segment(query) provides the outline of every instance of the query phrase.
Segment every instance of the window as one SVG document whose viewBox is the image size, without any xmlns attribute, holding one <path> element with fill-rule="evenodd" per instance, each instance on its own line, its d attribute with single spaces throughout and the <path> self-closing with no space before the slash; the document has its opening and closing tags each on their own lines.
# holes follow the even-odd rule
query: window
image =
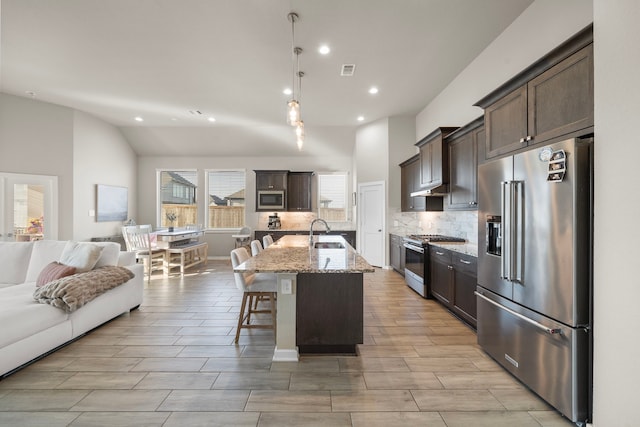
<svg viewBox="0 0 640 427">
<path fill-rule="evenodd" d="M 343 222 L 349 220 L 348 211 L 348 174 L 344 172 L 337 173 L 318 173 L 318 193 L 319 197 L 318 204 L 318 217 L 331 222 Z"/>
<path fill-rule="evenodd" d="M 207 227 L 213 229 L 236 229 L 245 226 L 245 192 L 246 174 L 244 170 L 206 170 L 207 196 Z"/>
<path fill-rule="evenodd" d="M 164 227 L 172 226 L 179 227 L 183 227 L 189 224 L 197 224 L 197 206 L 196 201 L 197 179 L 197 171 L 193 170 L 186 170 L 182 171 L 159 171 L 158 179 L 159 183 L 160 202 L 159 213 L 159 226 Z"/>
</svg>

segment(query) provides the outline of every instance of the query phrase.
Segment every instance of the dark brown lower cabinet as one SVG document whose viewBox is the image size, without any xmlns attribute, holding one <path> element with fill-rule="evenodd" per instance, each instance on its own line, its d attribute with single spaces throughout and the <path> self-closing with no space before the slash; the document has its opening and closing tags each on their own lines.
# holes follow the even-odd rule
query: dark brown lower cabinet
<svg viewBox="0 0 640 427">
<path fill-rule="evenodd" d="M 459 316 L 476 329 L 476 320 L 477 316 L 476 311 L 476 297 L 474 293 L 477 285 L 477 259 L 478 258 L 458 253 L 452 251 L 453 281 L 454 296 L 453 301 L 453 311 Z"/>
<path fill-rule="evenodd" d="M 474 293 L 477 282 L 477 258 L 475 257 L 433 246 L 430 246 L 430 295 L 439 301 L 446 307 L 463 320 L 476 329 L 476 298 Z"/>
<path fill-rule="evenodd" d="M 430 285 L 431 296 L 441 301 L 445 306 L 450 307 L 452 298 L 451 255 L 450 251 L 432 246 L 429 251 L 430 257 Z"/>
<path fill-rule="evenodd" d="M 344 353 L 355 354 L 357 344 L 363 343 L 363 273 L 299 273 L 297 277 L 296 316 L 296 341 L 300 353 Z"/>
<path fill-rule="evenodd" d="M 403 245 L 403 239 L 401 236 L 393 234 L 389 234 L 390 252 L 390 264 L 392 268 L 400 274 L 404 275 L 405 261 L 405 253 Z"/>
</svg>

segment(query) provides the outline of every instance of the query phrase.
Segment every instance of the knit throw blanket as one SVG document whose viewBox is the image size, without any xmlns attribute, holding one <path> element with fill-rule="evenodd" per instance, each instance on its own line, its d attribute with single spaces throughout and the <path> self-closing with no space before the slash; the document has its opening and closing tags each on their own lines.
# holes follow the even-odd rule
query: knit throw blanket
<svg viewBox="0 0 640 427">
<path fill-rule="evenodd" d="M 72 312 L 76 310 L 105 292 L 118 286 L 128 281 L 136 275 L 126 268 L 118 266 L 104 266 L 85 272 L 61 278 L 53 281 L 43 286 L 36 289 L 34 293 L 34 299 L 40 303 L 45 303 L 61 309 L 67 312 Z"/>
</svg>

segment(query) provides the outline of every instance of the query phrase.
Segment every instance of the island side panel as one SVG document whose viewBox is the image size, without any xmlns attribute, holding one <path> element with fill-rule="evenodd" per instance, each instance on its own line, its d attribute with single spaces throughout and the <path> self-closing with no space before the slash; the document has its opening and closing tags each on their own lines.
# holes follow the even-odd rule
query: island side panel
<svg viewBox="0 0 640 427">
<path fill-rule="evenodd" d="M 273 361 L 298 361 L 298 349 L 296 345 L 296 312 L 297 274 L 293 273 L 277 273 L 278 288 L 277 297 L 277 313 L 276 346 L 274 352 Z"/>
<path fill-rule="evenodd" d="M 363 343 L 363 273 L 299 273 L 297 278 L 296 319 L 296 339 L 300 353 L 356 353 L 356 344 Z"/>
</svg>

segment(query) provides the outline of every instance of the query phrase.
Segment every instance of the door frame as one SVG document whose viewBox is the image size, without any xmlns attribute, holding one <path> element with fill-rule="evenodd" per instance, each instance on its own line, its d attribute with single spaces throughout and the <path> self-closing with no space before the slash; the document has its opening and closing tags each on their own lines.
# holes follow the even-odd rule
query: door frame
<svg viewBox="0 0 640 427">
<path fill-rule="evenodd" d="M 44 189 L 44 201 L 43 205 L 45 220 L 44 235 L 44 239 L 51 240 L 58 240 L 59 224 L 58 193 L 58 176 L 30 174 L 10 173 L 0 172 L 0 233 L 9 237 L 13 237 L 13 224 L 10 224 L 9 230 L 6 230 L 8 220 L 14 217 L 12 213 L 7 214 L 7 209 L 13 209 L 13 200 L 9 202 L 10 207 L 5 205 L 9 196 L 13 194 L 13 190 L 9 191 L 9 186 L 18 183 L 23 183 L 37 185 L 42 185 Z"/>
<path fill-rule="evenodd" d="M 362 221 L 364 212 L 362 211 L 364 210 L 357 208 L 362 206 L 362 189 L 365 187 L 378 186 L 381 188 L 382 200 L 382 215 L 381 234 L 382 238 L 380 243 L 382 256 L 381 267 L 387 266 L 386 235 L 386 203 L 387 199 L 386 190 L 386 182 L 382 180 L 383 181 L 376 181 L 357 183 L 357 203 L 356 207 L 357 213 L 357 247 L 360 248 L 364 248 L 363 243 Z M 358 253 L 362 254 L 362 250 L 358 249 Z"/>
</svg>

